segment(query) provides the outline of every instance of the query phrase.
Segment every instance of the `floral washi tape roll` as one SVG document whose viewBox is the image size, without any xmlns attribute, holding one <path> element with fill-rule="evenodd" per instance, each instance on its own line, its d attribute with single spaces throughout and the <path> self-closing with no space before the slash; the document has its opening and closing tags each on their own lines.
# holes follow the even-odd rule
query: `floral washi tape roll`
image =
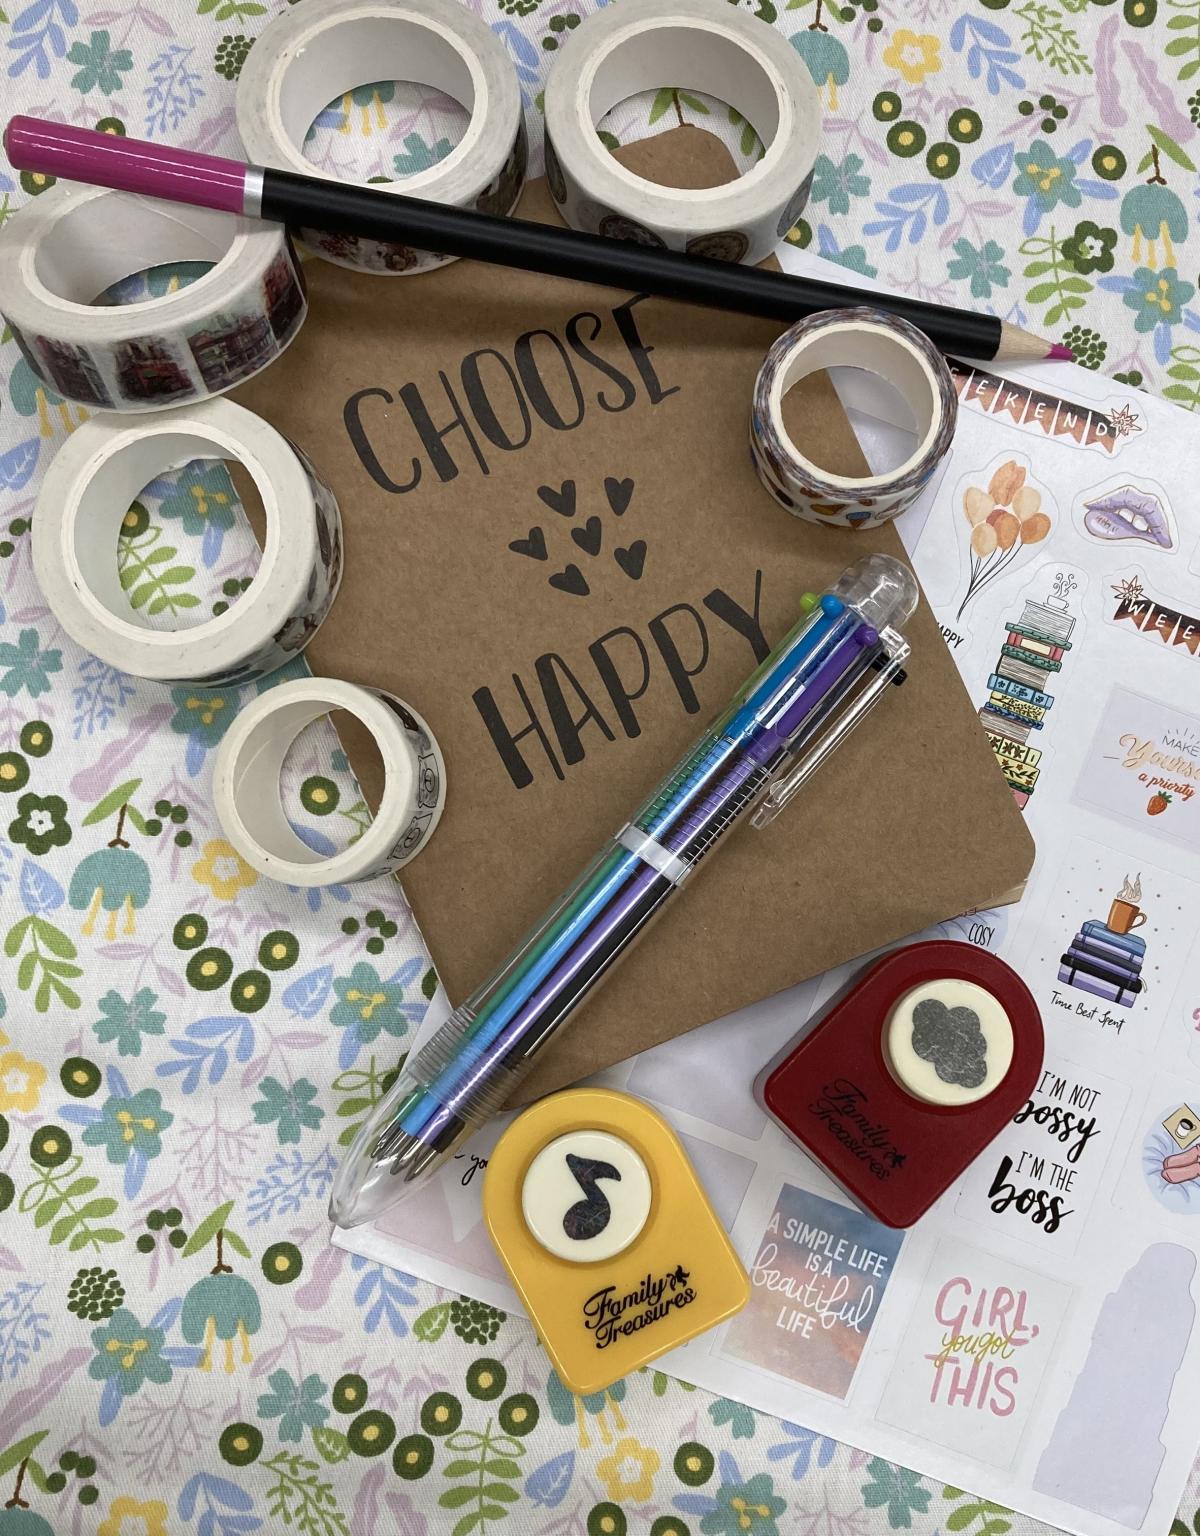
<svg viewBox="0 0 1200 1536">
<path fill-rule="evenodd" d="M 762 482 L 775 499 L 792 514 L 807 521 L 843 527 L 872 528 L 893 519 L 919 498 L 951 446 L 957 415 L 957 395 L 946 361 L 924 334 L 902 319 L 868 308 L 822 311 L 796 324 L 773 343 L 756 380 L 750 424 L 751 452 Z M 883 380 L 899 393 L 910 409 L 917 443 L 905 462 L 883 473 L 852 477 L 827 471 L 807 457 L 786 432 L 782 409 L 784 396 L 798 381 L 815 372 L 837 366 L 855 367 Z"/>
<path fill-rule="evenodd" d="M 203 208 L 169 204 L 107 189 L 62 183 L 22 208 L 0 233 L 0 308 L 33 372 L 64 397 L 97 408 L 133 413 L 192 403 L 223 392 L 261 371 L 280 355 L 300 329 L 307 307 L 303 279 L 287 234 L 278 226 Z M 211 268 L 185 287 L 140 302 L 102 306 L 96 300 L 136 267 L 149 268 L 182 262 L 212 262 Z"/>
<path fill-rule="evenodd" d="M 272 427 L 246 409 L 228 401 L 208 401 L 194 407 L 140 417 L 136 422 L 109 415 L 95 416 L 72 433 L 50 465 L 36 504 L 32 535 L 34 572 L 46 601 L 62 628 L 79 644 L 122 672 L 164 683 L 233 684 L 273 672 L 304 648 L 324 620 L 336 593 L 342 569 L 341 524 L 336 500 L 305 457 Z M 175 631 L 150 629 L 123 586 L 117 560 L 118 536 L 135 498 L 148 482 L 196 458 L 234 459 L 246 468 L 258 491 L 265 515 L 265 541 L 258 570 L 247 592 L 228 610 L 194 627 Z"/>
<path fill-rule="evenodd" d="M 331 679 L 305 678 L 272 687 L 240 711 L 222 740 L 214 766 L 213 788 L 215 813 L 229 841 L 250 866 L 266 877 L 299 887 L 313 888 L 372 879 L 402 869 L 423 847 L 439 822 L 445 802 L 445 767 L 440 748 L 424 720 L 413 708 L 386 692 Z M 374 738 L 385 771 L 381 801 L 367 830 L 349 847 L 329 857 L 313 851 L 291 827 L 281 795 L 280 772 L 291 745 L 310 723 L 336 709 L 355 716 Z"/>
<path fill-rule="evenodd" d="M 732 262 L 756 263 L 766 258 L 797 221 L 807 201 L 819 141 L 820 113 L 817 93 L 803 59 L 780 33 L 724 0 L 641 0 L 635 5 L 613 5 L 597 11 L 574 30 L 556 58 L 545 91 L 546 180 L 562 216 L 574 229 Z M 596 127 L 613 107 L 635 93 L 660 86 L 664 80 L 726 100 L 752 125 L 765 145 L 764 155 L 745 175 L 724 185 L 705 189 L 679 189 L 650 182 L 623 167 L 599 138 Z"/>
<path fill-rule="evenodd" d="M 394 184 L 395 192 L 504 217 L 513 211 L 524 185 L 528 150 L 520 90 L 514 66 L 493 32 L 456 0 L 305 0 L 304 5 L 286 9 L 258 37 L 240 75 L 237 96 L 238 128 L 250 160 L 257 165 L 340 181 L 343 177 L 305 158 L 303 144 L 311 123 L 329 102 L 366 83 L 396 78 L 433 87 L 459 101 L 470 113 L 470 121 L 459 143 L 439 162 Z M 439 266 L 454 258 L 389 242 L 302 227 L 295 234 L 319 256 L 351 269 L 389 274 L 411 274 Z"/>
</svg>

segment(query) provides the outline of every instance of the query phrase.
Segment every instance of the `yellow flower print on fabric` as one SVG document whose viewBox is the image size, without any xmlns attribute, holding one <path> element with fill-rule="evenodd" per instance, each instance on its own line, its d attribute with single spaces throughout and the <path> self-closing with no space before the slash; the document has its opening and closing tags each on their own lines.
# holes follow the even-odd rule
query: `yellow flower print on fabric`
<svg viewBox="0 0 1200 1536">
<path fill-rule="evenodd" d="M 37 1108 L 41 1089 L 48 1075 L 46 1068 L 13 1050 L 0 1055 L 0 1111 L 31 1112 Z"/>
<path fill-rule="evenodd" d="M 241 857 L 227 840 L 215 839 L 204 844 L 203 857 L 192 867 L 192 876 L 199 883 L 208 887 L 220 901 L 234 901 L 239 890 L 251 888 L 257 883 L 258 875 Z"/>
<path fill-rule="evenodd" d="M 942 67 L 939 38 L 930 34 L 917 34 L 907 29 L 901 28 L 896 31 L 882 54 L 882 60 L 885 65 L 898 72 L 908 84 L 919 84 L 929 75 L 940 71 Z"/>
<path fill-rule="evenodd" d="M 139 1501 L 127 1495 L 123 1495 L 114 1499 L 110 1505 L 108 1517 L 98 1526 L 96 1536 L 168 1536 L 166 1522 L 168 1511 L 166 1504 L 159 1500 Z"/>
<path fill-rule="evenodd" d="M 597 1464 L 597 1475 L 604 1485 L 609 1498 L 614 1501 L 627 1500 L 642 1502 L 652 1498 L 654 1478 L 660 1466 L 660 1456 L 654 1449 L 641 1443 L 635 1437 L 627 1436 L 619 1440 L 611 1453 Z"/>
</svg>

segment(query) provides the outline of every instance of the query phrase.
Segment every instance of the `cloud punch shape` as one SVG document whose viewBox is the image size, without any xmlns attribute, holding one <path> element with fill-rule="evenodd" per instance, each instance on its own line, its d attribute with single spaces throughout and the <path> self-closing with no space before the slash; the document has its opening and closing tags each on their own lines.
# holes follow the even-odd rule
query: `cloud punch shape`
<svg viewBox="0 0 1200 1536">
<path fill-rule="evenodd" d="M 963 1006 L 949 1008 L 935 999 L 925 999 L 913 1011 L 913 1047 L 917 1055 L 934 1066 L 937 1075 L 943 1082 L 971 1090 L 983 1083 L 987 1074 L 987 1042 L 977 1014 L 973 1009 Z"/>
</svg>

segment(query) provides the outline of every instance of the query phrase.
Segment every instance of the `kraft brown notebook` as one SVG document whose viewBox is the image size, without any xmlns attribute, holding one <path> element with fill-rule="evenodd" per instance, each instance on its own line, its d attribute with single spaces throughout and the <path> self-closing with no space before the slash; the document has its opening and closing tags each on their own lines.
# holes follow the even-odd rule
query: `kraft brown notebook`
<svg viewBox="0 0 1200 1536">
<path fill-rule="evenodd" d="M 633 811 L 795 619 L 801 593 L 824 590 L 850 561 L 873 549 L 903 555 L 894 529 L 867 534 L 810 526 L 783 512 L 759 485 L 746 445 L 752 382 L 777 325 L 463 260 L 414 279 L 359 275 L 317 260 L 306 263 L 312 309 L 302 332 L 279 363 L 236 395 L 303 447 L 337 495 L 345 522 L 346 571 L 333 611 L 307 652 L 314 671 L 392 690 L 424 713 L 445 751 L 449 798 L 439 830 L 402 880 L 452 1004 L 464 1000 Z M 924 603 L 910 624 L 911 674 L 777 821 L 764 831 L 743 830 L 685 890 L 570 1029 L 550 1046 L 519 1094 L 527 1100 L 941 919 L 1010 898 L 1032 867 L 1033 847 L 931 615 Z M 732 174 L 727 152 L 710 136 L 688 128 L 619 152 L 633 168 L 678 185 L 710 185 Z M 818 431 L 829 468 L 862 468 L 858 445 L 827 380 L 788 397 L 796 430 Z M 542 181 L 525 190 L 520 216 L 558 219 Z M 360 741 L 345 739 L 369 800 L 379 791 Z"/>
</svg>

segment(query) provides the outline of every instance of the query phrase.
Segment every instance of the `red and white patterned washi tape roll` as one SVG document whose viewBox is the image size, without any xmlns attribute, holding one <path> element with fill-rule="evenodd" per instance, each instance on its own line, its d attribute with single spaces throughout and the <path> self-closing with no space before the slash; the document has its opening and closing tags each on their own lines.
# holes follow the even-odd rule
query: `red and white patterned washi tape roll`
<svg viewBox="0 0 1200 1536">
<path fill-rule="evenodd" d="M 342 555 L 340 516 L 334 494 L 321 482 L 309 461 L 270 425 L 234 402 L 220 400 L 131 419 L 99 414 L 83 424 L 63 444 L 45 476 L 33 519 L 33 566 L 46 603 L 72 639 L 118 671 L 159 682 L 218 686 L 246 682 L 276 670 L 304 649 L 328 613 L 340 582 Z M 117 563 L 118 537 L 133 501 L 148 482 L 196 458 L 239 461 L 254 480 L 264 510 L 265 534 L 260 564 L 250 587 L 235 604 L 205 622 L 179 630 L 155 630 L 145 621 L 154 606 L 123 588 Z"/>
<path fill-rule="evenodd" d="M 756 381 L 750 423 L 751 453 L 765 488 L 792 514 L 807 521 L 842 527 L 872 528 L 895 518 L 920 497 L 950 448 L 957 418 L 957 395 L 946 361 L 924 334 L 904 320 L 876 310 L 858 308 L 820 312 L 794 325 L 771 346 Z M 896 468 L 858 478 L 826 471 L 805 454 L 789 436 L 783 422 L 782 404 L 788 389 L 813 372 L 840 366 L 862 369 L 891 385 L 908 404 L 917 441 L 911 454 Z"/>
<path fill-rule="evenodd" d="M 193 403 L 220 394 L 257 373 L 277 358 L 298 332 L 307 310 L 302 276 L 288 237 L 279 226 L 200 207 L 174 205 L 103 188 L 59 183 L 20 210 L 0 233 L 0 308 L 33 372 L 64 397 L 98 409 L 137 413 Z M 181 262 L 212 262 L 212 267 L 186 286 L 135 303 L 98 306 L 97 299 L 132 270 Z"/>
<path fill-rule="evenodd" d="M 434 87 L 460 102 L 471 114 L 465 133 L 448 155 L 423 170 L 395 182 L 393 191 L 435 202 L 507 217 L 513 210 L 524 187 L 528 149 L 520 89 L 514 65 L 491 29 L 456 0 L 305 0 L 303 5 L 285 8 L 255 42 L 238 80 L 237 123 L 248 157 L 254 164 L 337 181 L 344 178 L 306 158 L 303 146 L 309 126 L 327 104 L 369 82 L 394 78 Z M 397 243 L 302 227 L 294 232 L 305 245 L 327 261 L 356 270 L 399 276 L 428 270 L 454 259 Z"/>
</svg>

